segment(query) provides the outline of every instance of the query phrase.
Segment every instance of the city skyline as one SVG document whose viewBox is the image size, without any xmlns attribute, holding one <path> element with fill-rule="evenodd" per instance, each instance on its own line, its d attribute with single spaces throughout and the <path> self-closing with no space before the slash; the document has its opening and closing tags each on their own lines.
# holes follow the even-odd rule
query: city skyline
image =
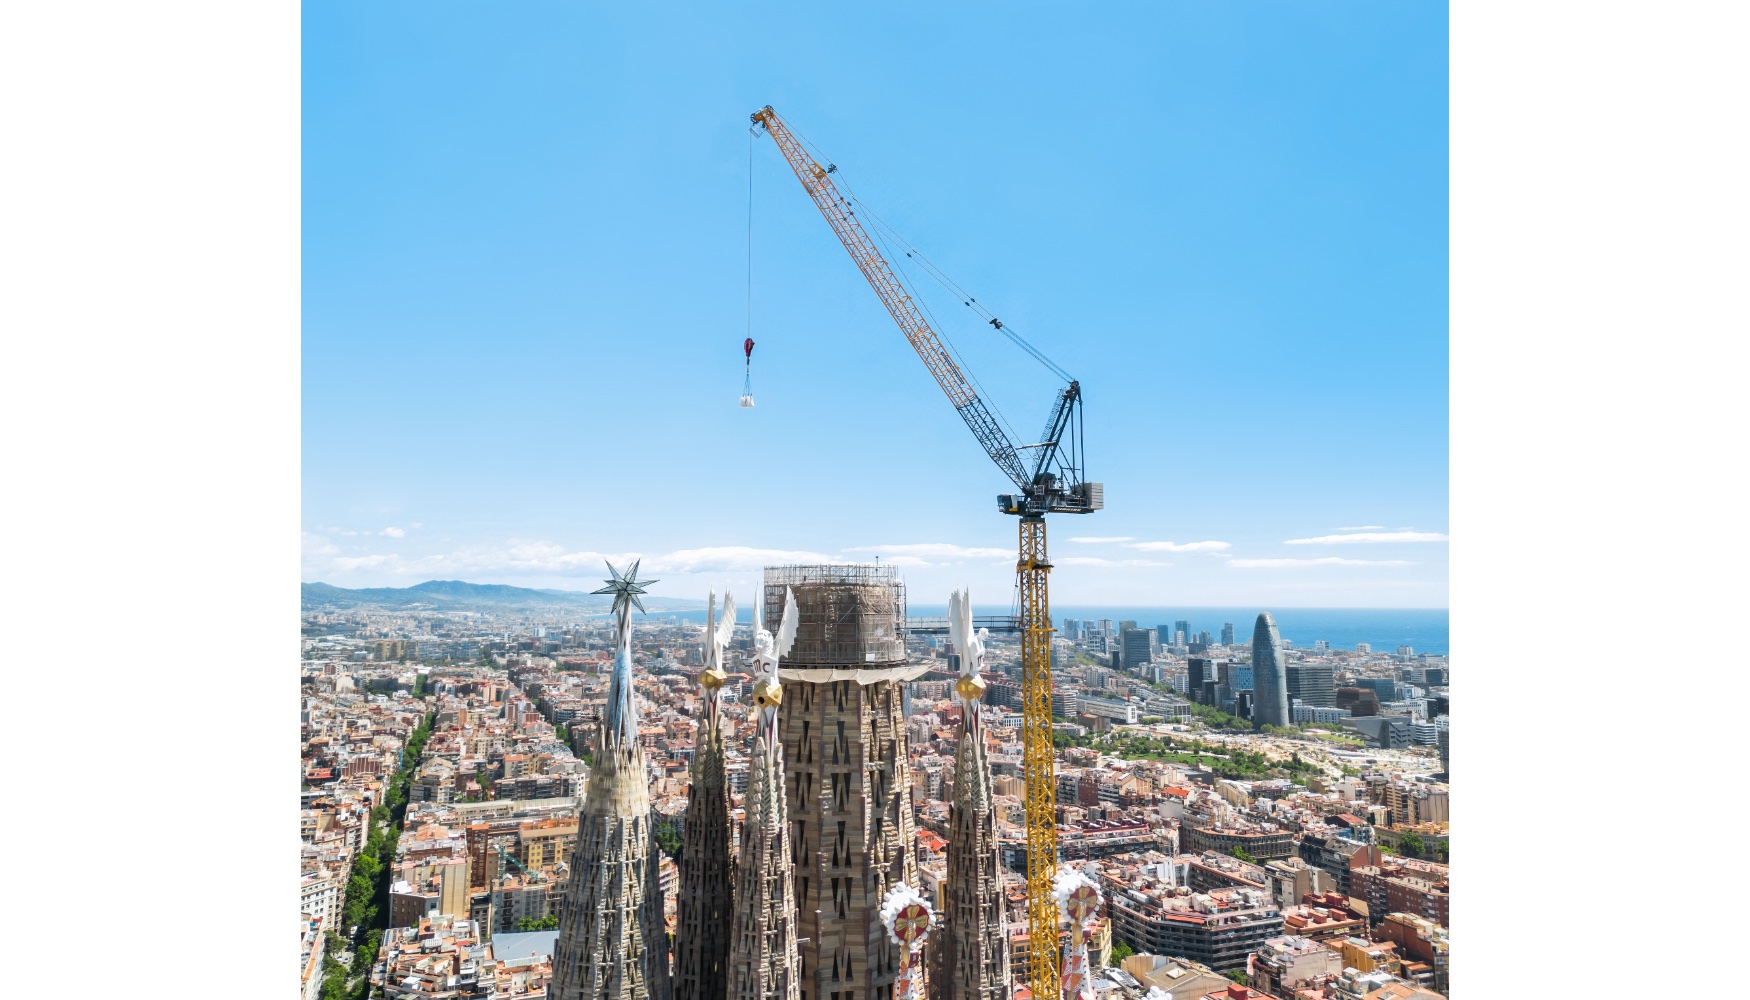
<svg viewBox="0 0 1750 1000">
<path fill-rule="evenodd" d="M 851 33 L 824 21 L 755 25 L 711 11 L 656 43 L 632 14 L 534 6 L 503 17 L 315 4 L 306 12 L 302 580 L 345 586 L 404 586 L 432 578 L 576 588 L 607 558 L 642 557 L 670 597 L 753 584 L 763 564 L 882 559 L 922 591 L 1004 595 L 1012 585 L 1014 525 L 993 510 L 1004 481 L 958 422 L 768 143 L 748 145 L 746 114 L 771 102 L 835 158 L 840 177 L 937 263 L 1082 382 L 1088 401 L 1089 476 L 1106 483 L 1107 510 L 1052 526 L 1054 600 L 1372 607 L 1446 605 L 1446 30 L 1443 10 L 1143 12 L 1126 33 L 1097 17 L 1003 26 L 970 11 L 933 12 L 922 35 L 906 19 Z M 917 287 L 1009 422 L 1030 429 L 1043 415 L 1053 384 L 922 284 Z M 834 494 L 817 471 L 837 454 L 885 456 L 886 474 L 926 485 L 927 508 Z M 639 412 L 642 436 L 612 457 L 640 487 L 640 502 L 609 523 L 598 483 L 614 412 Z M 959 42 L 976 33 L 989 51 L 1049 53 L 1055 73 L 990 84 L 1004 57 L 968 54 Z M 918 50 L 919 69 L 871 83 L 831 71 L 900 47 Z M 752 378 L 756 409 L 737 408 L 748 303 L 749 152 L 753 171 Z M 1096 186 L 1118 162 L 1132 181 Z M 1075 120 L 1094 131 L 1085 141 L 1059 127 Z"/>
</svg>

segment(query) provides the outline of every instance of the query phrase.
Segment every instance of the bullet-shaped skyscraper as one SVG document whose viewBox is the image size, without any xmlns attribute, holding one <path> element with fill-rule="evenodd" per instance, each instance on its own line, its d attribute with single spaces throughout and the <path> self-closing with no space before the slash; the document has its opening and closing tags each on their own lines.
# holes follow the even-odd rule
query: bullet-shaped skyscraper
<svg viewBox="0 0 1750 1000">
<path fill-rule="evenodd" d="M 1276 623 L 1270 613 L 1264 612 L 1257 617 L 1253 638 L 1252 667 L 1254 690 L 1253 721 L 1258 725 L 1288 726 L 1292 721 L 1288 700 L 1286 679 L 1280 638 Z"/>
</svg>

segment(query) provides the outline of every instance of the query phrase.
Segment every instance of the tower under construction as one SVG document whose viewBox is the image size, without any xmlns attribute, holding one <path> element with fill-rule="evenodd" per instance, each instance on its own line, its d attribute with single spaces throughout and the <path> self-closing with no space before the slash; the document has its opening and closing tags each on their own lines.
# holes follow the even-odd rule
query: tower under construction
<svg viewBox="0 0 1750 1000">
<path fill-rule="evenodd" d="M 901 956 L 878 915 L 885 895 L 897 884 L 918 885 L 912 846 L 914 831 L 904 718 L 904 685 L 927 668 L 908 665 L 903 636 L 906 593 L 892 568 L 852 564 L 770 567 L 765 571 L 765 619 L 774 621 L 788 590 L 794 593 L 798 613 L 794 645 L 779 667 L 783 695 L 777 723 L 785 761 L 799 936 L 801 940 L 801 1000 L 891 1000 Z"/>
</svg>

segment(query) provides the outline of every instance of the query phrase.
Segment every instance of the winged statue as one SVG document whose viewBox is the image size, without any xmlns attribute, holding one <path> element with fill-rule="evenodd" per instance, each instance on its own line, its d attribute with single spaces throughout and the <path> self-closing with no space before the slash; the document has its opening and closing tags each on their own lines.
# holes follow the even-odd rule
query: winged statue
<svg viewBox="0 0 1750 1000">
<path fill-rule="evenodd" d="M 721 618 L 716 615 L 716 596 L 714 590 L 710 594 L 703 656 L 705 667 L 699 681 L 713 695 L 727 680 L 727 673 L 723 666 L 724 653 L 730 643 L 735 623 L 735 607 L 732 594 L 726 590 L 724 597 L 723 610 Z"/>
<path fill-rule="evenodd" d="M 758 678 L 754 688 L 755 703 L 761 708 L 775 707 L 783 700 L 778 675 L 779 660 L 789 653 L 794 644 L 797 631 L 799 615 L 793 590 L 787 587 L 784 612 L 775 638 L 763 625 L 760 602 L 755 603 L 754 672 Z"/>
<path fill-rule="evenodd" d="M 948 610 L 948 622 L 952 647 L 960 655 L 960 674 L 955 689 L 961 700 L 968 703 L 976 702 L 981 698 L 987 685 L 982 679 L 988 629 L 973 629 L 973 615 L 968 588 L 951 592 Z"/>
</svg>

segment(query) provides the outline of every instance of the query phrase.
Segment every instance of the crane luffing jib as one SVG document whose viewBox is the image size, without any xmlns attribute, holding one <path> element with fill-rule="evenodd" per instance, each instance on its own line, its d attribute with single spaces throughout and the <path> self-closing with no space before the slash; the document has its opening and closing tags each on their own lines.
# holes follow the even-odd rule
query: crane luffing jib
<svg viewBox="0 0 1750 1000">
<path fill-rule="evenodd" d="M 945 394 L 995 463 L 1024 492 L 1032 490 L 1034 477 L 1028 472 L 1018 452 L 927 321 L 855 215 L 848 201 L 839 193 L 828 172 L 811 157 L 769 105 L 751 116 L 752 121 L 764 127 L 774 140 L 788 164 Z M 1041 455 L 1041 465 L 1050 457 Z"/>
</svg>

